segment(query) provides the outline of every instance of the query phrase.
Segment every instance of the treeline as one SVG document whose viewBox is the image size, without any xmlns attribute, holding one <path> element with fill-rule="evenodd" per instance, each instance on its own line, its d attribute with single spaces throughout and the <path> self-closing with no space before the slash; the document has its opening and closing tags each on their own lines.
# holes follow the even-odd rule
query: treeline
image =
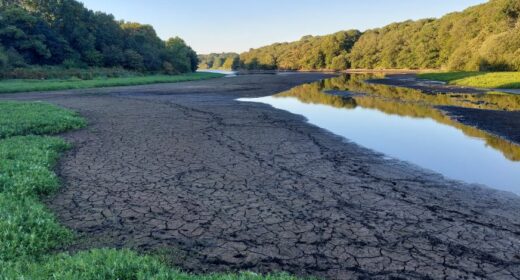
<svg viewBox="0 0 520 280">
<path fill-rule="evenodd" d="M 212 54 L 198 55 L 199 63 L 198 67 L 201 69 L 215 69 L 234 70 L 240 67 L 240 63 L 239 54 L 235 53 L 210 53 Z"/>
<path fill-rule="evenodd" d="M 197 70 L 198 60 L 196 53 L 181 39 L 177 37 L 164 41 L 159 38 L 152 26 L 129 22 L 116 21 L 112 15 L 89 10 L 81 3 L 74 0 L 0 0 L 0 66 L 1 70 L 39 65 L 56 65 L 72 68 L 95 67 L 123 68 L 136 71 L 179 73 L 191 72 Z"/>
<path fill-rule="evenodd" d="M 490 0 L 489 2 L 469 8 L 462 12 L 452 13 L 438 19 L 428 19 L 396 23 L 380 28 L 366 31 L 361 36 L 357 36 L 354 45 L 349 43 L 341 45 L 342 40 L 333 40 L 336 34 L 319 37 L 305 37 L 298 42 L 278 44 L 251 50 L 241 55 L 241 62 L 245 68 L 270 69 L 312 70 L 321 69 L 343 70 L 348 68 L 375 69 L 405 68 L 410 69 L 489 70 L 503 70 L 520 71 L 520 0 Z"/>
<path fill-rule="evenodd" d="M 437 20 L 432 19 L 391 24 L 383 28 L 367 31 L 354 46 L 351 56 L 353 68 L 443 68 L 457 70 L 520 70 L 520 0 L 492 0 L 487 3 L 469 8 L 462 12 L 449 14 Z"/>
<path fill-rule="evenodd" d="M 306 36 L 295 42 L 285 43 L 278 43 L 268 46 L 256 49 L 252 49 L 248 52 L 242 53 L 240 57 L 241 66 L 246 69 L 259 69 L 270 70 L 274 69 L 295 70 L 310 70 L 331 69 L 342 70 L 350 67 L 350 52 L 354 44 L 361 36 L 361 32 L 356 30 L 348 30 L 325 36 Z"/>
</svg>

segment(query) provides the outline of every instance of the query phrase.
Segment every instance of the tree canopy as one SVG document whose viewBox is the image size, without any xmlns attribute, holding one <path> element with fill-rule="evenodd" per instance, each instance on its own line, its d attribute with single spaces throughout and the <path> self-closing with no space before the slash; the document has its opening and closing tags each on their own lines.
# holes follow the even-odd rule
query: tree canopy
<svg viewBox="0 0 520 280">
<path fill-rule="evenodd" d="M 204 69 L 217 69 L 234 70 L 240 67 L 240 63 L 239 54 L 235 53 L 210 53 L 212 54 L 200 55 L 198 56 L 199 60 L 199 68 Z"/>
<path fill-rule="evenodd" d="M 456 70 L 520 70 L 520 23 L 519 19 L 520 5 L 519 0 L 492 0 L 487 3 L 469 8 L 462 12 L 449 14 L 439 19 L 429 19 L 391 24 L 385 27 L 368 31 L 364 33 L 354 47 L 351 56 L 353 68 L 442 68 Z"/>
<path fill-rule="evenodd" d="M 340 69 L 345 69 L 350 67 L 350 63 L 349 54 L 354 44 L 358 39 L 362 32 L 355 30 L 337 32 L 335 34 L 324 36 L 305 36 L 298 41 L 287 43 L 278 43 L 257 49 L 253 49 L 240 55 L 241 66 L 247 69 L 264 69 L 268 70 L 273 69 L 296 70 Z"/>
<path fill-rule="evenodd" d="M 196 53 L 180 38 L 173 38 L 165 42 L 159 38 L 152 26 L 129 22 L 116 21 L 112 15 L 89 10 L 81 3 L 74 0 L 0 0 L 0 67 L 21 67 L 31 65 L 61 65 L 73 67 L 120 67 L 140 71 L 163 71 L 171 73 L 191 72 L 197 69 L 198 61 Z"/>
<path fill-rule="evenodd" d="M 451 13 L 439 19 L 427 19 L 390 24 L 384 27 L 365 31 L 364 33 L 355 30 L 340 32 L 325 36 L 305 36 L 299 41 L 288 43 L 279 43 L 251 50 L 240 55 L 242 66 L 247 69 L 334 70 L 344 70 L 349 68 L 374 69 L 387 69 L 392 68 L 405 69 L 493 70 L 505 70 L 520 71 L 520 0 L 490 0 L 489 2 L 469 8 L 462 12 Z"/>
</svg>

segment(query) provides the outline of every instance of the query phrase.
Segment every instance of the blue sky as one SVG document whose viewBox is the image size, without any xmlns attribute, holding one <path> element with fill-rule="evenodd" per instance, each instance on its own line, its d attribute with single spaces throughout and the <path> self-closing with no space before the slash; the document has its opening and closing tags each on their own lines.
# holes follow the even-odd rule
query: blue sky
<svg viewBox="0 0 520 280">
<path fill-rule="evenodd" d="M 454 1 L 410 0 L 248 0 L 118 0 L 80 0 L 88 8 L 113 14 L 116 18 L 150 24 L 154 26 L 161 38 L 166 39 L 170 37 L 179 36 L 184 39 L 199 53 L 231 51 L 239 52 L 272 43 L 297 40 L 305 35 L 322 35 L 348 29 L 364 30 L 385 25 L 392 22 L 429 17 L 438 17 L 453 11 L 460 11 L 470 6 L 486 2 L 485 0 L 458 0 Z"/>
</svg>

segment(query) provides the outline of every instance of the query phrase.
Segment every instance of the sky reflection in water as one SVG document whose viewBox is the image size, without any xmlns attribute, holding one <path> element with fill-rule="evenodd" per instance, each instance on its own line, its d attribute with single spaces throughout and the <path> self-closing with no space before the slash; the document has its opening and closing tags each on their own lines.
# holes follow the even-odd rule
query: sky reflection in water
<svg viewBox="0 0 520 280">
<path fill-rule="evenodd" d="M 399 89 L 377 85 L 361 84 L 367 76 L 338 78 L 323 82 L 301 86 L 274 96 L 239 100 L 264 103 L 289 112 L 305 116 L 309 122 L 346 138 L 362 146 L 440 173 L 450 178 L 483 185 L 520 194 L 520 146 L 508 142 L 487 133 L 451 120 L 431 105 L 454 103 L 458 106 L 469 107 L 481 106 L 482 108 L 508 106 L 507 110 L 516 110 L 516 102 L 520 103 L 520 99 L 508 96 L 492 96 L 470 97 L 458 95 L 433 97 L 429 95 L 422 99 L 417 97 L 423 94 L 415 90 Z M 323 93 L 325 89 L 348 90 L 367 94 L 347 97 Z M 514 100 L 501 100 L 510 98 Z"/>
</svg>

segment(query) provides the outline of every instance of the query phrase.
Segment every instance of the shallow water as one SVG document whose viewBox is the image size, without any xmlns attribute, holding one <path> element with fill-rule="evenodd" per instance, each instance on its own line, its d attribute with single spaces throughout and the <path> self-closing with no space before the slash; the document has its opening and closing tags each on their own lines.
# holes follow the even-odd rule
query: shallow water
<svg viewBox="0 0 520 280">
<path fill-rule="evenodd" d="M 235 71 L 228 70 L 224 70 L 206 69 L 199 69 L 201 70 L 197 70 L 197 72 L 201 72 L 216 73 L 225 75 L 225 77 L 233 77 L 237 76 L 237 72 Z"/>
<path fill-rule="evenodd" d="M 475 128 L 463 125 L 450 119 L 433 106 L 456 106 L 489 109 L 514 110 L 520 109 L 520 97 L 496 94 L 476 96 L 470 95 L 453 94 L 425 95 L 421 91 L 363 83 L 367 76 L 359 75 L 331 79 L 317 83 L 300 86 L 274 96 L 238 100 L 264 103 L 283 110 L 305 116 L 310 123 L 328 130 L 360 145 L 382 153 L 390 157 L 406 161 L 442 174 L 449 178 L 488 186 L 494 188 L 520 194 L 520 146 L 514 144 Z"/>
</svg>

